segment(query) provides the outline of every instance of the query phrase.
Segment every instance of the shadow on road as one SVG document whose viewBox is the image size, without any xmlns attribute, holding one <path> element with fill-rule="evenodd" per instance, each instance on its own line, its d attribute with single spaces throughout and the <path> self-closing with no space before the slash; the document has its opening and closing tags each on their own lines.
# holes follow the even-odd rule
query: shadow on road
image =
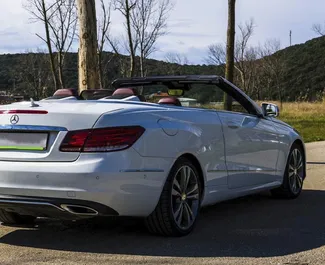
<svg viewBox="0 0 325 265">
<path fill-rule="evenodd" d="M 191 257 L 267 257 L 286 255 L 317 248 L 325 244 L 325 191 L 305 190 L 297 200 L 275 200 L 266 195 L 256 195 L 221 203 L 203 210 L 196 228 L 191 235 L 181 238 L 168 238 L 151 236 L 140 223 L 130 222 L 109 227 L 98 226 L 78 222 L 65 227 L 59 222 L 39 222 L 35 229 L 20 228 L 0 238 L 0 243 L 28 247 L 57 250 L 94 253 L 158 256 Z"/>
</svg>

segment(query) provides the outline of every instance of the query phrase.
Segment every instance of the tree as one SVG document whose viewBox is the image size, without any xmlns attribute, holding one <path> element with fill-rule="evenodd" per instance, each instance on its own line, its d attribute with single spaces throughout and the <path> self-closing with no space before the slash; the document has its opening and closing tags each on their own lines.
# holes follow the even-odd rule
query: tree
<svg viewBox="0 0 325 265">
<path fill-rule="evenodd" d="M 64 82 L 63 71 L 65 54 L 69 51 L 74 40 L 76 29 L 77 18 L 76 13 L 75 0 L 27 0 L 25 7 L 31 14 L 34 21 L 37 22 L 41 21 L 43 23 L 45 31 L 45 36 L 38 34 L 36 34 L 39 38 L 45 42 L 47 46 L 55 89 L 62 88 L 64 87 Z"/>
<path fill-rule="evenodd" d="M 189 61 L 186 55 L 184 54 L 172 52 L 170 52 L 165 55 L 165 60 L 168 64 L 166 66 L 166 70 L 164 71 L 166 74 L 173 75 L 177 75 L 181 74 L 182 69 L 182 65 L 188 65 L 189 63 Z"/>
<path fill-rule="evenodd" d="M 44 98 L 51 94 L 53 94 L 53 90 L 51 88 L 52 83 L 51 80 L 51 70 L 49 66 L 47 58 L 46 51 L 38 49 L 35 51 L 29 50 L 24 54 L 20 57 L 19 65 L 17 69 L 15 69 L 14 78 L 18 78 L 18 81 L 23 82 L 24 86 L 24 93 L 28 94 L 31 97 L 36 100 Z"/>
<path fill-rule="evenodd" d="M 208 55 L 206 59 L 204 60 L 209 64 L 216 65 L 221 67 L 217 69 L 221 69 L 220 75 L 225 76 L 226 55 L 226 45 L 225 45 L 221 43 L 216 43 L 218 44 L 212 44 L 208 46 Z"/>
<path fill-rule="evenodd" d="M 104 52 L 105 45 L 107 40 L 109 40 L 109 34 L 108 36 L 111 19 L 111 1 L 106 0 L 106 3 L 104 0 L 100 0 L 101 10 L 100 14 L 101 20 L 99 20 L 98 27 L 98 65 L 99 73 L 100 89 L 104 88 L 104 72 L 107 68 L 108 64 L 111 60 L 113 57 L 107 60 L 104 60 L 103 52 Z"/>
<path fill-rule="evenodd" d="M 46 43 L 48 49 L 51 69 L 55 90 L 58 89 L 59 81 L 55 60 L 51 39 L 50 24 L 49 22 L 54 15 L 55 10 L 54 7 L 56 5 L 56 1 L 52 2 L 48 4 L 45 0 L 27 0 L 27 4 L 23 6 L 32 16 L 32 21 L 40 21 L 43 23 L 45 32 L 45 37 L 40 36 L 42 35 L 35 34 Z"/>
<path fill-rule="evenodd" d="M 137 48 L 138 42 L 138 40 L 136 36 L 133 31 L 131 15 L 132 9 L 134 9 L 137 2 L 137 0 L 114 0 L 114 3 L 115 9 L 119 11 L 123 16 L 125 20 L 125 26 L 127 34 L 127 43 L 126 47 L 130 55 L 130 60 L 129 77 L 133 77 L 135 73 L 135 56 Z"/>
<path fill-rule="evenodd" d="M 312 29 L 317 35 L 321 36 L 325 36 L 325 24 L 324 26 L 318 23 L 316 23 L 312 25 Z"/>
<path fill-rule="evenodd" d="M 97 36 L 97 30 L 96 13 L 95 0 L 78 0 L 79 33 L 79 92 L 88 89 L 95 89 L 100 87 L 99 80 L 98 62 L 97 51 L 98 47 Z"/>
<path fill-rule="evenodd" d="M 63 74 L 65 55 L 70 49 L 75 39 L 77 24 L 76 0 L 56 0 L 55 2 L 53 14 L 48 21 L 51 32 L 51 40 L 55 47 L 57 52 L 57 60 L 58 76 L 61 88 L 65 87 L 64 77 Z"/>
<path fill-rule="evenodd" d="M 268 86 L 269 85 L 270 85 L 273 81 L 277 91 L 279 100 L 280 100 L 281 107 L 282 109 L 283 97 L 282 89 L 281 85 L 284 74 L 284 70 L 286 69 L 284 61 L 282 56 L 280 53 L 276 53 L 281 49 L 281 44 L 279 40 L 275 39 L 268 39 L 265 43 L 263 47 L 260 48 L 260 55 L 262 59 L 264 69 L 269 78 Z"/>
<path fill-rule="evenodd" d="M 241 80 L 241 88 L 247 93 L 249 85 L 250 84 L 249 80 L 252 74 L 249 64 L 256 59 L 254 49 L 249 47 L 248 43 L 253 33 L 254 29 L 254 20 L 252 19 L 246 22 L 245 25 L 239 24 L 239 35 L 236 42 L 235 51 L 235 63 L 234 67 L 238 70 Z"/>
<path fill-rule="evenodd" d="M 233 82 L 234 74 L 234 61 L 235 39 L 235 10 L 236 0 L 228 0 L 228 22 L 227 39 L 227 43 L 226 64 L 226 69 L 225 76 L 228 81 Z M 232 108 L 232 99 L 229 95 L 225 93 L 224 102 L 224 106 L 226 110 L 231 110 Z"/>
<path fill-rule="evenodd" d="M 145 61 L 152 53 L 156 51 L 156 47 L 155 45 L 159 37 L 167 34 L 166 27 L 167 29 L 167 21 L 169 12 L 173 6 L 170 0 L 138 0 L 135 4 L 131 14 L 132 25 L 135 31 L 136 40 L 138 41 L 138 51 L 140 58 L 140 73 L 142 77 L 145 76 Z"/>
</svg>

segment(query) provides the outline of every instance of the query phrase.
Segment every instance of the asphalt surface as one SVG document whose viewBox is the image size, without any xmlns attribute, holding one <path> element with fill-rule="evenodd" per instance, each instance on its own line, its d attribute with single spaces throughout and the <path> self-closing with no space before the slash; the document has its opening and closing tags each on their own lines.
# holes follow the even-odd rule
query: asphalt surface
<svg viewBox="0 0 325 265">
<path fill-rule="evenodd" d="M 148 234 L 140 221 L 127 221 L 105 224 L 79 222 L 73 223 L 64 223 L 53 221 L 41 220 L 33 227 L 16 227 L 0 226 L 0 265 L 12 264 L 19 265 L 36 264 L 110 264 L 114 265 L 141 264 L 264 264 L 286 265 L 325 264 L 325 142 L 307 144 L 308 154 L 308 178 L 305 182 L 303 192 L 297 200 L 276 200 L 271 198 L 268 193 L 256 195 L 221 203 L 203 210 L 196 228 L 191 235 L 181 238 L 166 238 L 152 236 Z"/>
</svg>

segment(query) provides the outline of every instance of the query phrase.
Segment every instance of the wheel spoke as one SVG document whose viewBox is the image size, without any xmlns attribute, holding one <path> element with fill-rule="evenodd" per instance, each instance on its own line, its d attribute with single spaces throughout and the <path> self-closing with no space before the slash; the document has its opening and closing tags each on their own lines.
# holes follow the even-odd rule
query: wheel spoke
<svg viewBox="0 0 325 265">
<path fill-rule="evenodd" d="M 294 170 L 294 166 L 290 164 L 289 165 L 289 170 L 293 172 Z"/>
<path fill-rule="evenodd" d="M 193 188 L 191 190 L 187 191 L 186 196 L 187 194 L 187 197 L 194 193 L 197 193 L 198 189 L 198 184 L 195 184 Z"/>
<path fill-rule="evenodd" d="M 294 149 L 293 153 L 294 167 L 298 166 L 297 165 L 297 149 Z"/>
<path fill-rule="evenodd" d="M 295 192 L 296 188 L 296 179 L 295 174 L 293 178 L 291 178 L 292 184 L 291 182 L 292 191 Z"/>
<path fill-rule="evenodd" d="M 180 192 L 173 188 L 172 191 L 172 195 L 174 196 L 181 197 L 181 196 Z"/>
<path fill-rule="evenodd" d="M 175 187 L 176 185 L 176 189 L 177 187 L 179 193 L 183 192 L 182 191 L 179 183 L 177 179 L 175 177 L 173 184 Z"/>
<path fill-rule="evenodd" d="M 296 179 L 297 191 L 298 191 L 302 188 L 303 182 L 303 181 L 299 174 L 296 175 Z"/>
<path fill-rule="evenodd" d="M 195 220 L 194 219 L 194 214 L 191 208 L 187 202 L 185 202 L 185 208 L 186 208 L 189 215 L 191 221 Z"/>
<path fill-rule="evenodd" d="M 181 184 L 182 192 L 185 193 L 187 189 L 188 184 L 190 179 L 191 174 L 191 170 L 190 168 L 186 166 L 187 167 L 183 167 L 181 173 Z"/>
<path fill-rule="evenodd" d="M 177 210 L 175 211 L 174 216 L 177 223 L 180 224 L 182 220 L 183 210 L 183 203 L 180 203 Z"/>
<path fill-rule="evenodd" d="M 192 222 L 191 217 L 190 210 L 189 212 L 189 207 L 187 207 L 186 201 L 184 204 L 184 211 L 186 218 L 187 222 L 186 226 L 189 226 L 191 223 Z"/>
</svg>

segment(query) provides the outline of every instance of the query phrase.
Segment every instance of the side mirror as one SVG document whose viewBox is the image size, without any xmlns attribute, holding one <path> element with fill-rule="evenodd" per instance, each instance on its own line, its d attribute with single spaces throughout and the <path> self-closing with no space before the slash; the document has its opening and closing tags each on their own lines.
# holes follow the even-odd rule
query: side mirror
<svg viewBox="0 0 325 265">
<path fill-rule="evenodd" d="M 279 108 L 277 105 L 270 103 L 262 103 L 262 107 L 263 113 L 265 116 L 272 117 L 278 117 L 280 113 Z"/>
</svg>

